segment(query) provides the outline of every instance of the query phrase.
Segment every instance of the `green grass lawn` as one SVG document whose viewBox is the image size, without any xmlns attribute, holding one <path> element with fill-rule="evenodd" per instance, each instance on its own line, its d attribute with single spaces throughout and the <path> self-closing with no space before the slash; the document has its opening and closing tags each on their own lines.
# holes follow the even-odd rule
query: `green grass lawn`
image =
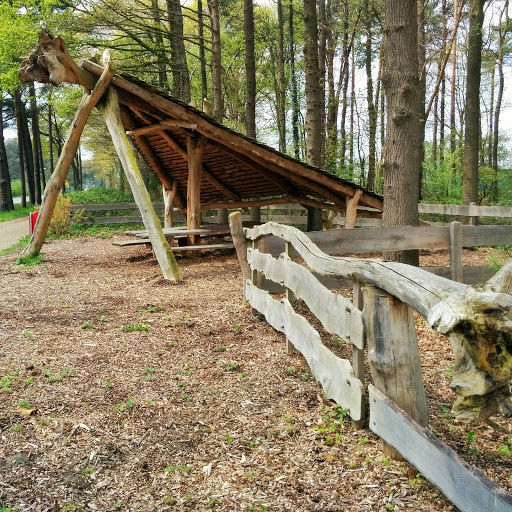
<svg viewBox="0 0 512 512">
<path fill-rule="evenodd" d="M 14 205 L 15 210 L 7 211 L 0 211 L 0 223 L 24 217 L 28 217 L 30 212 L 34 211 L 34 207 L 28 207 L 24 208 L 19 205 Z"/>
</svg>

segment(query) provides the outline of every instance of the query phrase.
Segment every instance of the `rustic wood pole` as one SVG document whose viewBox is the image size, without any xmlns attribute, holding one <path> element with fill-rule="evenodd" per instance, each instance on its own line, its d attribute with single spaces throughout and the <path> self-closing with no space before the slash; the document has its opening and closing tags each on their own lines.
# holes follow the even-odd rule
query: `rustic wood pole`
<svg viewBox="0 0 512 512">
<path fill-rule="evenodd" d="M 463 283 L 462 249 L 462 224 L 459 222 L 450 222 L 450 238 L 449 242 L 450 244 L 449 248 L 450 254 L 450 278 L 454 281 Z"/>
<path fill-rule="evenodd" d="M 201 135 L 197 135 L 187 134 L 187 141 L 188 171 L 187 200 L 187 229 L 200 229 L 200 219 L 201 205 L 200 192 L 203 154 L 205 143 L 205 138 Z M 188 235 L 188 245 L 198 245 L 198 237 L 195 235 Z"/>
<path fill-rule="evenodd" d="M 420 359 L 412 310 L 404 303 L 384 291 L 370 285 L 363 288 L 364 299 L 363 320 L 367 336 L 368 346 L 368 357 L 374 385 L 392 400 L 421 426 L 428 427 L 429 415 L 425 392 L 422 379 Z M 397 460 L 402 460 L 401 456 L 387 444 L 382 441 L 382 449 L 387 456 Z"/>
<path fill-rule="evenodd" d="M 355 227 L 357 216 L 357 209 L 360 198 L 362 194 L 362 189 L 357 189 L 354 196 L 350 198 L 347 195 L 346 202 L 346 219 L 344 229 L 354 229 Z"/>
<path fill-rule="evenodd" d="M 246 299 L 245 292 L 245 284 L 247 279 L 251 279 L 251 272 L 247 258 L 247 243 L 243 231 L 243 227 L 241 214 L 238 210 L 229 214 L 229 224 L 232 238 L 241 268 L 243 279 L 243 291 L 244 303 Z"/>
<path fill-rule="evenodd" d="M 177 190 L 177 185 L 175 181 L 171 189 L 164 186 L 163 189 L 164 209 L 165 207 L 164 216 L 164 227 L 167 228 L 173 227 L 174 224 L 173 215 L 174 202 Z"/>
<path fill-rule="evenodd" d="M 294 351 L 294 346 L 287 336 L 286 341 L 286 353 L 289 355 L 293 355 Z M 295 300 L 295 296 L 293 292 L 288 288 L 286 288 L 286 298 L 290 303 L 293 306 Z M 293 245 L 289 242 L 285 242 L 285 252 L 290 258 L 293 250 Z"/>
<path fill-rule="evenodd" d="M 116 89 L 111 86 L 108 90 L 108 98 L 105 105 L 97 105 L 106 123 L 112 138 L 113 143 L 124 170 L 136 203 L 141 213 L 154 252 L 165 278 L 174 281 L 181 281 L 183 278 L 171 249 L 163 233 L 160 222 L 155 212 L 149 195 L 143 181 L 133 150 L 122 123 L 117 93 Z"/>
<path fill-rule="evenodd" d="M 358 348 L 356 345 L 352 344 L 352 365 L 355 377 L 362 382 L 364 388 L 365 382 L 364 349 L 365 338 L 363 338 L 363 348 Z M 354 306 L 360 310 L 363 310 L 363 296 L 361 283 L 357 282 L 354 282 L 353 287 L 353 297 L 352 301 Z M 363 416 L 359 421 L 351 420 L 353 429 L 360 430 L 364 428 L 364 413 Z M 365 395 L 362 398 L 363 401 L 362 410 L 365 411 Z"/>
<path fill-rule="evenodd" d="M 222 225 L 230 223 L 229 222 L 228 208 L 219 208 L 218 210 L 217 219 L 217 223 Z"/>
<path fill-rule="evenodd" d="M 91 92 L 86 91 L 83 95 L 77 110 L 70 129 L 66 137 L 62 151 L 55 168 L 47 184 L 34 231 L 28 244 L 22 252 L 22 256 L 35 256 L 39 253 L 44 242 L 59 193 L 63 186 L 69 169 L 79 145 L 81 135 L 90 114 L 105 91 L 115 72 L 107 66 Z"/>
</svg>

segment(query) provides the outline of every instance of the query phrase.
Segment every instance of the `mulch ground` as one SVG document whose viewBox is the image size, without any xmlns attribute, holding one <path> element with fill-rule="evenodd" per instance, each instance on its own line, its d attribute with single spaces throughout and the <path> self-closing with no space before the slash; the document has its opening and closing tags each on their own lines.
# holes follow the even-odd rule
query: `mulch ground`
<svg viewBox="0 0 512 512">
<path fill-rule="evenodd" d="M 110 240 L 82 238 L 69 241 L 54 241 L 44 246 L 45 264 L 25 269 L 14 265 L 16 252 L 0 257 L 1 314 L 0 333 L 0 506 L 19 511 L 110 510 L 141 511 L 185 510 L 298 511 L 447 511 L 455 508 L 408 464 L 388 460 L 379 449 L 379 441 L 368 429 L 355 431 L 341 410 L 325 398 L 300 354 L 285 355 L 284 338 L 242 304 L 241 272 L 235 256 L 212 255 L 200 259 L 182 258 L 178 261 L 186 280 L 178 285 L 163 280 L 155 262 L 143 247 L 123 248 L 112 246 Z M 512 489 L 512 438 L 485 425 L 472 427 L 457 424 L 449 414 L 454 397 L 449 388 L 452 353 L 448 343 L 418 317 L 419 342 L 433 431 L 502 487 Z M 349 349 L 324 333 L 325 343 L 340 353 L 348 353 Z M 484 263 L 488 255 L 483 251 L 472 251 L 464 256 Z M 429 264 L 443 264 L 445 253 L 430 256 Z M 511 421 L 498 420 L 501 426 L 512 431 Z"/>
</svg>

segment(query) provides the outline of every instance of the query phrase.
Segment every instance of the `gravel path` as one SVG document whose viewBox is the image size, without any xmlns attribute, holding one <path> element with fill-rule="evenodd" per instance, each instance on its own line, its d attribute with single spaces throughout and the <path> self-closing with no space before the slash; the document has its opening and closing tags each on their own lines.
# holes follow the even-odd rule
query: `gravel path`
<svg viewBox="0 0 512 512">
<path fill-rule="evenodd" d="M 21 238 L 28 234 L 29 229 L 28 222 L 28 218 L 24 217 L 16 220 L 0 223 L 0 250 L 10 247 L 18 243 Z"/>
</svg>

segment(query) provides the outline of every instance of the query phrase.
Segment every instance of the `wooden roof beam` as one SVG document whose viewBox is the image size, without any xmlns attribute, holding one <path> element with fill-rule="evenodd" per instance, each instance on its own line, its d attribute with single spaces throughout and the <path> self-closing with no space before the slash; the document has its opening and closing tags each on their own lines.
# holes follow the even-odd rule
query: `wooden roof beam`
<svg viewBox="0 0 512 512">
<path fill-rule="evenodd" d="M 156 175 L 161 182 L 163 186 L 169 190 L 172 190 L 174 185 L 174 180 L 170 179 L 159 160 L 153 151 L 146 139 L 141 136 L 135 138 L 141 152 Z M 135 127 L 135 123 L 130 113 L 125 108 L 121 108 L 121 115 L 124 125 L 130 127 Z M 178 189 L 177 188 L 174 200 L 179 209 L 186 210 L 186 204 Z"/>
<path fill-rule="evenodd" d="M 197 124 L 187 123 L 169 119 L 163 119 L 160 123 L 142 127 L 127 131 L 127 135 L 131 136 L 150 135 L 159 133 L 163 130 L 175 127 L 187 129 L 195 131 Z"/>
<path fill-rule="evenodd" d="M 240 197 L 236 193 L 231 190 L 225 185 L 208 170 L 204 164 L 202 166 L 202 173 L 209 182 L 218 190 L 231 199 L 236 201 L 240 201 Z M 188 156 L 186 150 L 168 133 L 164 130 L 160 130 L 160 134 L 169 145 L 173 149 L 188 163 Z"/>
</svg>

